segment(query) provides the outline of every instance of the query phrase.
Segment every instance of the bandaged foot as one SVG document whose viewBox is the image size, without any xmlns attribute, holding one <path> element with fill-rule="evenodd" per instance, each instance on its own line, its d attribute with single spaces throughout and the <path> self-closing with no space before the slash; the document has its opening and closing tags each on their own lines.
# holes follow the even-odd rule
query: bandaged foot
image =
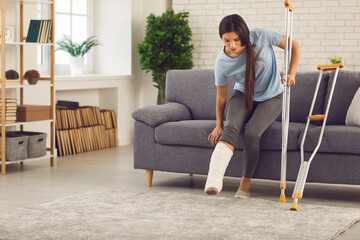
<svg viewBox="0 0 360 240">
<path fill-rule="evenodd" d="M 207 179 L 204 191 L 208 195 L 216 195 L 221 192 L 223 185 L 223 179 L 226 169 L 233 154 L 232 150 L 231 150 L 223 143 L 218 143 L 215 148 L 213 152 L 211 157 L 209 170 Z"/>
</svg>

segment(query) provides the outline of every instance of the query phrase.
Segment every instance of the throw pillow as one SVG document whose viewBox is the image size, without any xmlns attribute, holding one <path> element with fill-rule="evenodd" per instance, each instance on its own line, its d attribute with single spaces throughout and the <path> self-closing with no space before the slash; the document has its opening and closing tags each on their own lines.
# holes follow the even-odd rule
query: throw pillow
<svg viewBox="0 0 360 240">
<path fill-rule="evenodd" d="M 348 125 L 359 126 L 360 128 L 360 88 L 359 88 L 354 96 L 354 97 L 348 109 L 345 121 L 345 124 Z"/>
</svg>

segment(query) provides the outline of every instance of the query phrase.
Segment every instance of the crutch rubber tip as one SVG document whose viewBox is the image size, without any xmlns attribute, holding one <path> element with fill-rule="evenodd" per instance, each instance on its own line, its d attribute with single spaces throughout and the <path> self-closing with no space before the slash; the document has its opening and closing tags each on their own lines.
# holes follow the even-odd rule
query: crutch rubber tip
<svg viewBox="0 0 360 240">
<path fill-rule="evenodd" d="M 291 206 L 290 210 L 295 211 L 299 210 L 298 209 L 298 207 L 297 202 L 293 202 Z"/>
<path fill-rule="evenodd" d="M 286 203 L 286 199 L 285 194 L 280 194 L 280 197 L 279 202 Z"/>
</svg>

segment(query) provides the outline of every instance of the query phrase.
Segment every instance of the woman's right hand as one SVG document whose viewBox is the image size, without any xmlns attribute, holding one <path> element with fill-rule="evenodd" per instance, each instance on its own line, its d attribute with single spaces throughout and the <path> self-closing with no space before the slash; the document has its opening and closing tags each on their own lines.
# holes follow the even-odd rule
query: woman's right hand
<svg viewBox="0 0 360 240">
<path fill-rule="evenodd" d="M 219 126 L 216 126 L 214 130 L 212 131 L 208 137 L 208 141 L 212 144 L 211 145 L 215 147 L 218 142 L 219 139 L 223 131 L 223 128 Z"/>
</svg>

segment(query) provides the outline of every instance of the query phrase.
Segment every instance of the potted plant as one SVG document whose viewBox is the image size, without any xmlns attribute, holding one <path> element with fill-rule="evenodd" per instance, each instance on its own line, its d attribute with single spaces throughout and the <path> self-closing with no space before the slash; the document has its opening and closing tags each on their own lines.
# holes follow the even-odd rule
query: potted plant
<svg viewBox="0 0 360 240">
<path fill-rule="evenodd" d="M 80 43 L 73 42 L 69 35 L 64 35 L 63 40 L 57 42 L 58 47 L 57 47 L 56 51 L 61 50 L 67 52 L 70 56 L 69 60 L 70 64 L 71 75 L 82 75 L 83 73 L 84 61 L 84 55 L 89 52 L 91 48 L 101 44 L 99 42 L 94 35 L 88 38 L 84 41 L 79 44 Z"/>
<path fill-rule="evenodd" d="M 339 57 L 335 55 L 333 56 L 334 57 L 328 58 L 331 63 L 334 64 L 341 63 L 342 61 L 342 57 Z"/>
<path fill-rule="evenodd" d="M 142 70 L 152 71 L 152 79 L 155 84 L 154 86 L 158 89 L 158 98 L 157 103 L 162 104 L 166 102 L 165 97 L 165 90 L 166 72 L 171 69 L 188 69 L 193 67 L 192 56 L 193 44 L 190 44 L 192 33 L 188 23 L 189 12 L 184 12 L 176 13 L 172 10 L 168 10 L 160 16 L 156 17 L 154 14 L 150 14 L 147 19 L 146 35 L 144 41 L 140 44 L 138 44 L 138 50 L 140 57 L 140 62 Z"/>
</svg>

